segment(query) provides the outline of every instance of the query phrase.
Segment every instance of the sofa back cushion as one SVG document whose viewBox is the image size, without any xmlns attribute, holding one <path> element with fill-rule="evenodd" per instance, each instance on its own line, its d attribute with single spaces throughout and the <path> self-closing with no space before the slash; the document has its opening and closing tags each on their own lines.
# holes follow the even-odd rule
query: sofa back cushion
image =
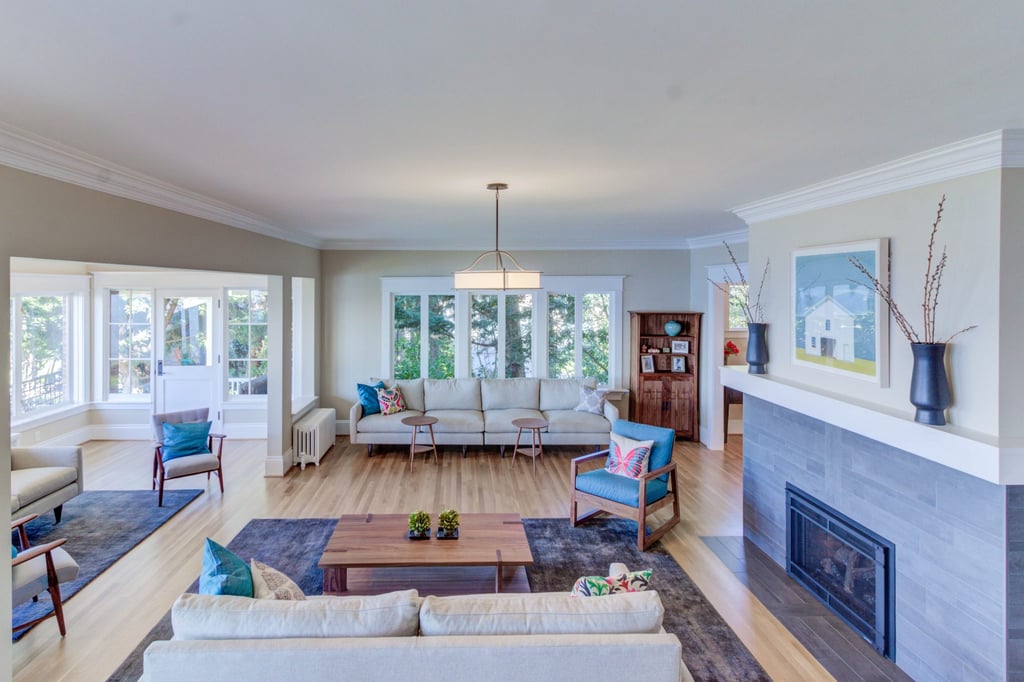
<svg viewBox="0 0 1024 682">
<path fill-rule="evenodd" d="M 425 410 L 481 410 L 480 380 L 476 378 L 468 379 L 428 379 L 424 383 Z"/>
<path fill-rule="evenodd" d="M 420 612 L 420 634 L 426 636 L 467 635 L 579 634 L 659 633 L 665 611 L 656 591 L 606 595 L 599 598 L 572 597 L 567 593 L 536 593 L 516 594 L 508 593 L 446 597 L 429 596 L 424 598 Z"/>
<path fill-rule="evenodd" d="M 415 589 L 372 596 L 344 597 L 310 597 L 303 601 L 253 599 L 244 597 L 201 595 L 187 593 L 180 596 L 172 607 L 172 623 L 175 640 L 245 639 L 268 639 L 314 637 L 400 637 L 417 635 L 421 599 Z"/>
<path fill-rule="evenodd" d="M 424 381 L 421 377 L 420 379 L 400 380 L 388 379 L 384 380 L 385 386 L 388 388 L 398 387 L 402 393 L 405 409 L 422 412 L 425 411 L 424 402 Z"/>
<path fill-rule="evenodd" d="M 505 409 L 539 409 L 540 380 L 533 378 L 512 378 L 508 379 L 481 379 L 481 390 L 482 406 L 484 410 Z"/>
<path fill-rule="evenodd" d="M 597 384 L 596 379 L 586 378 L 581 380 L 573 379 L 540 379 L 540 404 L 539 409 L 543 411 L 556 410 L 572 410 L 580 403 L 580 387 L 584 385 L 595 389 Z"/>
</svg>

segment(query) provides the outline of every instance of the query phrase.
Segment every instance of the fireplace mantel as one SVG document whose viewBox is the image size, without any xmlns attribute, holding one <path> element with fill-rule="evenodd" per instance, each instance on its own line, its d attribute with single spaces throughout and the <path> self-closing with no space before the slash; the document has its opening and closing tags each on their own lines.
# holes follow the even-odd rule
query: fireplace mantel
<svg viewBox="0 0 1024 682">
<path fill-rule="evenodd" d="M 939 427 L 922 425 L 903 415 L 886 411 L 877 406 L 861 403 L 815 388 L 767 375 L 750 375 L 745 366 L 725 366 L 720 368 L 722 384 L 747 394 L 891 446 L 975 477 L 1000 485 L 1024 485 L 1024 443 L 1012 447 L 999 443 L 997 438 L 953 426 Z"/>
</svg>

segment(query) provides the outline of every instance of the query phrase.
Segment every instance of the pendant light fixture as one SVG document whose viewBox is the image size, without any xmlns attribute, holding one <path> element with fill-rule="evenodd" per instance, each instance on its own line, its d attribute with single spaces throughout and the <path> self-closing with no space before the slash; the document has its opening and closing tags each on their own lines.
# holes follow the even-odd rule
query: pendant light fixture
<svg viewBox="0 0 1024 682">
<path fill-rule="evenodd" d="M 458 290 L 497 290 L 520 289 L 537 289 L 541 287 L 540 272 L 525 270 L 510 253 L 499 249 L 499 192 L 508 188 L 507 183 L 490 183 L 486 189 L 495 191 L 495 246 L 493 250 L 482 253 L 468 268 L 454 272 L 454 288 Z M 493 258 L 494 269 L 486 269 L 488 258 Z M 510 266 L 506 268 L 506 259 Z M 483 261 L 483 267 L 477 268 Z"/>
</svg>

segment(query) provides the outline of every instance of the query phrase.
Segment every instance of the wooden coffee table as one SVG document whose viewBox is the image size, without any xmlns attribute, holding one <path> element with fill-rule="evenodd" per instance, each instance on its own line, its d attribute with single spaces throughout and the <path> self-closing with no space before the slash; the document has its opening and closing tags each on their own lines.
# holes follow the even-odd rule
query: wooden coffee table
<svg viewBox="0 0 1024 682">
<path fill-rule="evenodd" d="M 514 514 L 462 514 L 458 539 L 411 540 L 407 538 L 408 516 L 403 514 L 342 515 L 318 563 L 324 572 L 324 594 L 374 594 L 400 589 L 418 588 L 423 594 L 467 594 L 488 591 L 530 592 L 524 569 L 534 563 L 520 515 Z"/>
</svg>

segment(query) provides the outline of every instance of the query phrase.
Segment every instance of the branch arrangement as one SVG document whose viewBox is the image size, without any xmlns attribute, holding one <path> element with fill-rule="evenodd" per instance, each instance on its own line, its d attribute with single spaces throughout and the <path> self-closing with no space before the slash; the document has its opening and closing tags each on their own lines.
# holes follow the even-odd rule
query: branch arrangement
<svg viewBox="0 0 1024 682">
<path fill-rule="evenodd" d="M 910 343 L 936 343 L 935 322 L 941 287 L 941 280 L 948 261 L 945 245 L 938 259 L 935 259 L 935 240 L 938 228 L 942 218 L 946 196 L 943 195 L 938 205 L 937 215 L 932 227 L 928 246 L 922 305 L 923 337 L 919 336 L 915 328 L 903 313 L 892 296 L 891 287 L 891 267 L 886 269 L 889 273 L 888 281 L 884 283 L 872 275 L 863 263 L 855 257 L 850 257 L 849 261 L 868 281 L 871 287 L 889 308 L 898 327 Z M 956 332 L 940 343 L 947 343 L 960 334 L 974 329 L 977 325 L 971 325 Z M 855 281 L 856 285 L 864 283 Z"/>
<path fill-rule="evenodd" d="M 749 292 L 749 285 L 737 260 L 727 242 L 722 241 L 737 272 L 738 281 L 734 281 L 728 274 L 723 274 L 724 284 L 707 278 L 709 282 L 729 297 L 730 304 L 735 303 L 742 309 L 748 323 L 764 323 L 764 309 L 761 303 L 761 298 L 770 266 L 770 259 L 766 260 L 764 269 L 756 295 L 751 303 Z M 742 286 L 742 294 L 739 290 L 738 286 Z"/>
</svg>

